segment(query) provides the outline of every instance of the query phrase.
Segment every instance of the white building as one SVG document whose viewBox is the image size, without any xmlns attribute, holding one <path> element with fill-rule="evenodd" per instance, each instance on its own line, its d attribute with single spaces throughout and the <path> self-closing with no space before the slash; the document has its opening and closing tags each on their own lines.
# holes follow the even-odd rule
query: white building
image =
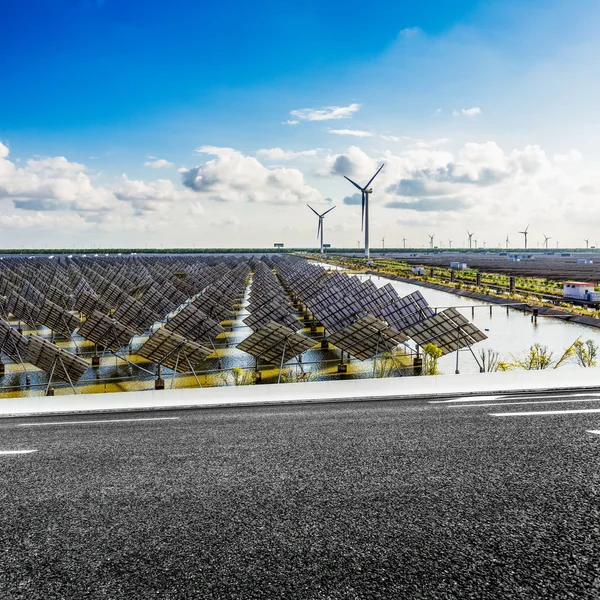
<svg viewBox="0 0 600 600">
<path fill-rule="evenodd" d="M 593 283 L 577 282 L 573 281 L 569 281 L 563 283 L 563 295 L 565 298 L 569 298 L 581 300 L 596 301 L 600 301 L 600 292 L 594 292 L 595 287 Z"/>
<path fill-rule="evenodd" d="M 413 266 L 412 269 L 412 273 L 416 275 L 425 275 L 425 267 L 421 266 Z"/>
<path fill-rule="evenodd" d="M 467 268 L 467 263 L 461 262 L 451 262 L 450 264 L 450 268 L 454 270 L 466 270 Z"/>
</svg>

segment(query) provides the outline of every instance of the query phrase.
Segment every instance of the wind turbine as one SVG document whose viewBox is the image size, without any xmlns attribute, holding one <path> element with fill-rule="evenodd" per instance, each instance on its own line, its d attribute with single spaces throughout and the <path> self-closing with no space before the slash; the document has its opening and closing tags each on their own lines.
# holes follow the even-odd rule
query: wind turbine
<svg viewBox="0 0 600 600">
<path fill-rule="evenodd" d="M 382 239 L 382 249 L 385 249 L 385 235 Z"/>
<path fill-rule="evenodd" d="M 369 196 L 373 191 L 369 186 L 382 169 L 385 163 L 383 163 L 366 185 L 362 187 L 345 175 L 344 177 L 352 184 L 361 191 L 362 199 L 362 208 L 361 229 L 364 230 L 365 236 L 365 258 L 370 258 L 369 239 Z"/>
<path fill-rule="evenodd" d="M 433 242 L 435 235 L 435 234 L 432 235 L 428 234 L 428 236 L 430 239 L 430 249 L 433 249 Z"/>
<path fill-rule="evenodd" d="M 406 249 L 406 241 L 407 241 L 405 237 L 403 237 L 403 248 Z"/>
<path fill-rule="evenodd" d="M 510 248 L 509 247 L 509 239 L 508 234 L 507 234 L 505 242 L 506 246 L 506 249 Z"/>
<path fill-rule="evenodd" d="M 451 243 L 452 245 L 452 240 L 448 239 L 449 246 L 450 250 L 452 246 Z"/>
<path fill-rule="evenodd" d="M 548 249 L 548 241 L 553 238 L 544 235 L 543 233 L 545 249 Z"/>
<path fill-rule="evenodd" d="M 323 240 L 323 221 L 326 214 L 335 208 L 334 206 L 321 214 L 317 213 L 311 206 L 307 204 L 307 205 L 311 210 L 318 217 L 319 221 L 318 220 L 317 239 L 320 235 L 320 253 L 322 254 L 324 253 Z"/>
<path fill-rule="evenodd" d="M 528 232 L 529 224 L 528 225 L 524 231 L 521 231 L 517 232 L 524 235 L 524 249 L 527 249 L 527 236 Z"/>
<path fill-rule="evenodd" d="M 586 242 L 586 248 L 589 248 L 589 240 L 590 238 L 585 239 L 584 237 L 584 241 Z"/>
<path fill-rule="evenodd" d="M 472 247 L 472 236 L 475 234 L 468 232 L 470 231 L 466 230 L 468 235 L 468 241 L 469 249 L 473 248 Z"/>
</svg>

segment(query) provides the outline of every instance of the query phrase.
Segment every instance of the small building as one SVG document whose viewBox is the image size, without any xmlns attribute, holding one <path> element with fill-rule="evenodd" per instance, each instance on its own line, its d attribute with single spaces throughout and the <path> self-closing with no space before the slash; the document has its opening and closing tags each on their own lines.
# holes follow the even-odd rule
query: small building
<svg viewBox="0 0 600 600">
<path fill-rule="evenodd" d="M 568 281 L 563 283 L 563 296 L 567 298 L 597 302 L 600 301 L 600 292 L 593 291 L 595 287 L 593 283 Z"/>
<path fill-rule="evenodd" d="M 425 275 L 425 267 L 421 266 L 413 266 L 412 269 L 412 273 L 416 275 Z"/>
<path fill-rule="evenodd" d="M 467 263 L 455 261 L 454 261 L 450 263 L 450 268 L 454 270 L 466 270 L 467 268 Z"/>
<path fill-rule="evenodd" d="M 593 264 L 593 260 L 589 259 L 578 259 L 578 264 Z"/>
</svg>

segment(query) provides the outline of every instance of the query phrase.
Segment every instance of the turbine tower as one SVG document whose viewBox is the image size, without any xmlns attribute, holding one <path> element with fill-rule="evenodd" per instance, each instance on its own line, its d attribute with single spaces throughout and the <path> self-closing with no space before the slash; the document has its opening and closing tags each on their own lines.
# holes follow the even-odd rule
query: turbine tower
<svg viewBox="0 0 600 600">
<path fill-rule="evenodd" d="M 307 204 L 307 205 L 311 210 L 318 217 L 319 221 L 318 220 L 317 239 L 320 235 L 320 253 L 324 255 L 323 238 L 323 229 L 324 231 L 323 221 L 326 214 L 335 208 L 334 206 L 321 214 L 317 213 L 311 206 Z"/>
<path fill-rule="evenodd" d="M 510 248 L 509 247 L 509 239 L 508 234 L 507 234 L 505 242 L 506 244 L 506 249 Z"/>
<path fill-rule="evenodd" d="M 370 258 L 369 239 L 369 195 L 373 192 L 372 188 L 368 188 L 382 169 L 385 163 L 383 163 L 366 185 L 362 187 L 345 175 L 344 177 L 352 184 L 361 191 L 362 201 L 362 208 L 361 229 L 364 230 L 365 236 L 365 258 Z"/>
<path fill-rule="evenodd" d="M 528 232 L 529 224 L 528 225 L 524 231 L 521 231 L 517 232 L 524 235 L 524 249 L 527 249 L 527 236 Z"/>
<path fill-rule="evenodd" d="M 404 236 L 403 238 L 403 248 L 406 249 L 406 242 L 407 240 Z"/>
<path fill-rule="evenodd" d="M 452 246 L 452 240 L 450 239 L 448 239 L 449 247 L 451 250 Z"/>
<path fill-rule="evenodd" d="M 430 239 L 430 249 L 433 249 L 433 242 L 435 234 L 431 235 L 429 233 L 428 236 Z"/>
<path fill-rule="evenodd" d="M 584 241 L 586 242 L 586 248 L 589 248 L 589 242 L 590 238 L 585 239 L 584 237 Z"/>
<path fill-rule="evenodd" d="M 382 239 L 382 249 L 385 249 L 385 235 Z"/>
<path fill-rule="evenodd" d="M 545 249 L 548 249 L 548 241 L 553 238 L 544 235 L 543 233 Z"/>
<path fill-rule="evenodd" d="M 472 247 L 472 236 L 475 234 L 468 232 L 470 231 L 466 230 L 468 235 L 468 245 L 470 250 Z"/>
</svg>

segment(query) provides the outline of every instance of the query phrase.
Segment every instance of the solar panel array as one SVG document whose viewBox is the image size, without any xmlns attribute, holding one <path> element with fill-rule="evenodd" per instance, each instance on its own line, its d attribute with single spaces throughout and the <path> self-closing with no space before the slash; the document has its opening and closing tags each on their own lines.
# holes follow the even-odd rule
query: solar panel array
<svg viewBox="0 0 600 600">
<path fill-rule="evenodd" d="M 286 326 L 296 331 L 304 326 L 295 316 L 295 310 L 288 300 L 285 290 L 263 257 L 261 262 L 256 263 L 250 291 L 250 299 L 247 309 L 251 314 L 243 320 L 244 324 L 256 331 L 270 322 L 275 322 Z"/>
<path fill-rule="evenodd" d="M 486 335 L 470 322 L 454 308 L 449 308 L 422 322 L 405 329 L 405 333 L 421 346 L 432 343 L 441 349 L 444 355 L 487 339 Z"/>
<path fill-rule="evenodd" d="M 352 324 L 333 334 L 328 339 L 332 344 L 360 360 L 370 359 L 381 353 L 392 350 L 399 344 L 407 341 L 408 337 L 402 333 L 390 327 L 384 322 L 368 314 Z"/>
<path fill-rule="evenodd" d="M 371 280 L 363 281 L 340 271 L 329 271 L 318 265 L 311 264 L 301 259 L 287 256 L 274 258 L 278 274 L 290 292 L 300 299 L 307 307 L 317 320 L 321 322 L 327 330 L 333 333 L 350 325 L 362 316 L 369 315 L 383 319 L 395 329 L 400 330 L 411 324 L 417 323 L 435 314 L 419 291 L 401 298 L 390 283 L 378 289 Z"/>
<path fill-rule="evenodd" d="M 11 358 L 14 362 L 23 362 L 27 348 L 27 338 L 21 334 L 15 329 L 10 326 L 10 324 L 2 319 L 0 319 L 0 352 L 5 354 Z"/>
<path fill-rule="evenodd" d="M 212 350 L 194 342 L 187 340 L 183 337 L 165 328 L 160 328 L 146 341 L 137 354 L 151 361 L 181 373 L 189 372 L 190 368 L 202 363 L 212 352 Z"/>
<path fill-rule="evenodd" d="M 38 337 L 46 335 L 38 326 L 46 326 L 54 333 L 69 338 L 78 335 L 117 354 L 138 335 L 147 336 L 158 327 L 159 335 L 143 352 L 157 358 L 160 346 L 165 350 L 175 344 L 183 344 L 186 356 L 198 360 L 225 330 L 223 323 L 232 318 L 244 294 L 249 277 L 253 270 L 248 307 L 249 314 L 243 322 L 255 332 L 237 347 L 265 360 L 278 362 L 285 344 L 287 357 L 295 356 L 314 346 L 314 341 L 297 333 L 303 326 L 290 299 L 299 300 L 316 321 L 322 323 L 330 335 L 329 341 L 362 360 L 373 355 L 372 338 L 396 344 L 408 335 L 419 344 L 425 339 L 438 341 L 445 353 L 455 349 L 456 331 L 460 324 L 465 345 L 485 339 L 478 329 L 451 313 L 441 313 L 436 317 L 419 291 L 401 298 L 390 283 L 379 288 L 370 280 L 364 281 L 340 271 L 331 271 L 300 258 L 287 255 L 241 257 L 237 256 L 132 256 L 63 256 L 58 259 L 17 257 L 0 260 L 0 314 L 7 319 L 0 322 L 0 350 L 14 360 L 23 359 L 30 339 L 14 331 L 7 322 L 11 316 L 37 330 Z M 45 369 L 59 356 L 58 347 L 46 339 L 42 345 L 36 340 L 29 356 Z M 70 373 L 67 363 L 74 354 L 61 350 L 71 356 L 61 358 L 65 375 Z M 176 365 L 163 356 L 165 366 L 173 369 Z M 83 367 L 76 356 L 75 370 Z"/>
<path fill-rule="evenodd" d="M 294 332 L 293 330 L 275 322 L 271 322 L 252 334 L 238 345 L 238 349 L 248 353 L 255 357 L 268 363 L 277 365 L 298 356 L 315 345 L 315 341 L 300 334 Z"/>
<path fill-rule="evenodd" d="M 89 366 L 87 362 L 82 358 L 64 350 L 52 343 L 35 335 L 30 335 L 28 338 L 27 349 L 24 361 L 31 364 L 49 373 L 54 380 L 54 378 L 74 384 L 78 382 Z"/>
</svg>

